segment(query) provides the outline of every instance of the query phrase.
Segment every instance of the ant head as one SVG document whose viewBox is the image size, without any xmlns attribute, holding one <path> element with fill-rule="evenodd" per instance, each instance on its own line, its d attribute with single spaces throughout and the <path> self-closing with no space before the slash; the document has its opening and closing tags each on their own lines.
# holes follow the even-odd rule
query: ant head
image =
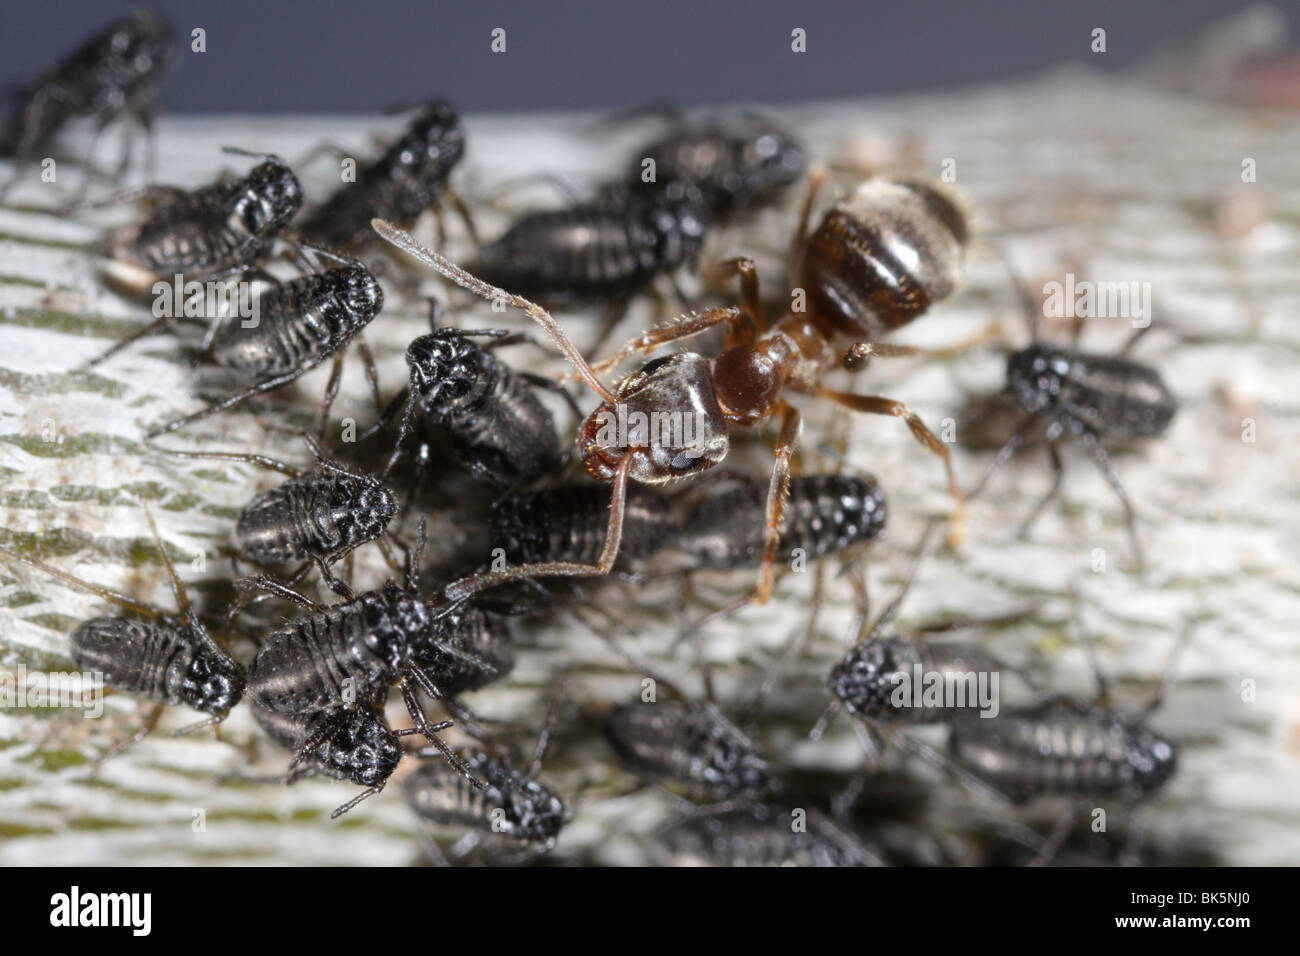
<svg viewBox="0 0 1300 956">
<path fill-rule="evenodd" d="M 245 672 L 242 666 L 214 647 L 210 649 L 200 647 L 195 652 L 185 673 L 180 695 L 187 704 L 197 710 L 223 718 L 242 698 L 246 682 Z"/>
<path fill-rule="evenodd" d="M 1009 356 L 1006 379 L 1006 390 L 1026 412 L 1041 411 L 1054 403 L 1059 395 L 1070 371 L 1071 360 L 1067 353 L 1051 345 L 1035 344 L 1014 352 Z"/>
<path fill-rule="evenodd" d="M 327 742 L 328 768 L 357 784 L 368 787 L 382 784 L 393 774 L 403 753 L 399 741 L 387 725 L 381 713 L 369 707 L 357 707 L 349 718 Z"/>
<path fill-rule="evenodd" d="M 411 393 L 426 407 L 444 412 L 453 411 L 461 405 L 474 405 L 493 377 L 485 373 L 494 362 L 490 354 L 470 338 L 456 329 L 444 328 L 414 339 L 407 348 L 406 359 L 409 368 Z"/>
<path fill-rule="evenodd" d="M 873 178 L 860 183 L 847 198 L 828 211 L 809 240 L 803 259 L 801 282 L 822 314 L 847 333 L 870 338 L 907 324 L 956 290 L 962 271 L 968 230 L 964 214 L 954 198 L 934 184 Z"/>
<path fill-rule="evenodd" d="M 617 404 L 602 403 L 583 424 L 580 434 L 580 448 L 585 467 L 592 476 L 605 481 L 612 480 L 627 455 L 633 456 L 628 477 L 640 483 L 659 484 L 712 468 L 725 458 L 729 448 L 729 424 L 715 397 L 709 363 L 702 355 L 686 352 L 651 361 L 623 381 L 617 390 Z"/>
<path fill-rule="evenodd" d="M 239 149 L 227 147 L 224 151 L 238 155 L 255 156 L 263 160 L 250 171 L 245 181 L 246 186 L 236 203 L 235 214 L 250 236 L 258 237 L 273 234 L 290 221 L 302 205 L 303 193 L 300 183 L 288 165 L 277 156 L 250 153 Z"/>
</svg>

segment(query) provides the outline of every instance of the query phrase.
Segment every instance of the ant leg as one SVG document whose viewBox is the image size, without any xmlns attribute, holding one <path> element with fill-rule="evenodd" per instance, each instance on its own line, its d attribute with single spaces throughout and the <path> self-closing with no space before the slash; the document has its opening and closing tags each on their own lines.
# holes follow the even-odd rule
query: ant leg
<svg viewBox="0 0 1300 956">
<path fill-rule="evenodd" d="M 906 357 L 922 357 L 943 358 L 959 354 L 996 336 L 997 331 L 995 326 L 989 325 L 982 331 L 943 348 L 936 349 L 867 341 L 858 342 L 849 347 L 844 354 L 841 361 L 842 367 L 849 372 L 859 372 L 866 367 L 871 357 L 889 358 Z"/>
<path fill-rule="evenodd" d="M 337 396 L 340 386 L 343 367 L 344 350 L 340 350 L 335 353 L 330 376 L 318 414 L 315 430 L 315 437 L 318 442 L 323 440 L 330 410 Z"/>
<path fill-rule="evenodd" d="M 1098 466 L 1123 506 L 1127 531 L 1136 560 L 1139 575 L 1145 571 L 1145 558 L 1137 532 L 1135 514 L 1130 500 L 1122 484 L 1118 474 L 1101 444 L 1098 435 L 1086 430 L 1083 434 L 1084 442 L 1090 449 Z"/>
<path fill-rule="evenodd" d="M 549 562 L 522 565 L 498 571 L 477 572 L 448 585 L 443 589 L 443 597 L 453 605 L 460 604 L 482 591 L 507 583 L 531 577 L 550 577 L 554 576 L 577 577 L 605 576 L 610 573 L 617 557 L 621 541 L 626 500 L 626 489 L 632 456 L 624 457 L 613 479 L 609 520 L 602 550 L 596 565 L 559 562 Z"/>
<path fill-rule="evenodd" d="M 522 311 L 541 326 L 584 381 L 605 402 L 615 405 L 619 399 L 600 382 L 596 374 L 553 316 L 540 306 L 521 296 L 515 295 L 480 279 L 419 243 L 408 233 L 377 217 L 371 221 L 372 228 L 386 241 L 434 269 L 450 281 L 490 302 L 502 302 Z"/>
<path fill-rule="evenodd" d="M 647 353 L 663 345 L 695 335 L 724 322 L 728 323 L 737 330 L 734 334 L 743 338 L 748 320 L 740 309 L 733 307 L 708 309 L 699 314 L 684 316 L 674 324 L 649 330 L 626 343 L 617 353 L 590 366 L 594 372 L 599 373 L 612 368 L 637 352 Z M 567 373 L 565 377 L 571 377 L 573 373 Z"/>
<path fill-rule="evenodd" d="M 952 546 L 960 546 L 964 536 L 964 507 L 965 497 L 956 479 L 949 448 L 936 437 L 920 418 L 903 403 L 881 396 L 866 396 L 820 388 L 816 393 L 855 411 L 871 414 L 891 415 L 903 419 L 916 439 L 931 452 L 943 459 L 949 491 L 954 501 L 954 511 L 951 519 L 949 539 Z"/>
<path fill-rule="evenodd" d="M 1053 480 L 1049 489 L 1036 505 L 1029 515 L 1021 525 L 1018 531 L 1018 537 L 1027 537 L 1031 528 L 1048 504 L 1059 494 L 1064 474 L 1064 468 L 1057 443 L 1053 441 L 1047 444 L 1046 448 L 1053 468 Z"/>
<path fill-rule="evenodd" d="M 781 425 L 774 451 L 775 459 L 771 475 L 765 509 L 764 536 L 764 548 L 755 599 L 757 603 L 766 604 L 770 598 L 773 585 L 775 564 L 789 488 L 790 464 L 801 427 L 801 417 L 797 409 L 790 405 L 781 403 Z"/>
<path fill-rule="evenodd" d="M 765 328 L 768 323 L 760 300 L 757 269 L 753 260 L 747 257 L 736 257 L 724 261 L 718 265 L 717 270 L 721 279 L 725 280 L 735 276 L 740 277 L 740 309 L 745 322 L 743 327 L 733 327 L 728 329 L 727 347 L 745 344 L 753 341 L 757 336 L 759 328 Z"/>
<path fill-rule="evenodd" d="M 147 433 L 146 438 L 151 439 L 177 430 L 195 421 L 226 410 L 247 399 L 280 387 L 300 377 L 304 370 L 298 369 L 259 383 L 216 403 L 165 424 Z"/>
</svg>

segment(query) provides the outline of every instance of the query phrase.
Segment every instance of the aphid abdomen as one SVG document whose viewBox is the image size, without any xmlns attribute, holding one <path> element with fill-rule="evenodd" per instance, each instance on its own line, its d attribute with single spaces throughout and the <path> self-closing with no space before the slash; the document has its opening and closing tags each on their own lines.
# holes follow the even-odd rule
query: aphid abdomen
<svg viewBox="0 0 1300 956">
<path fill-rule="evenodd" d="M 241 513 L 236 525 L 235 540 L 239 551 L 258 563 L 276 564 L 313 557 L 330 557 L 377 538 L 383 534 L 397 507 L 392 495 L 378 482 L 357 477 L 318 470 L 286 482 L 256 496 Z"/>
<path fill-rule="evenodd" d="M 505 476 L 509 483 L 526 482 L 548 473 L 559 463 L 562 454 L 552 415 L 539 401 L 529 385 L 498 362 L 498 375 L 480 401 L 471 406 L 455 410 L 446 420 L 446 424 L 463 458 L 468 462 L 481 461 L 489 473 Z"/>
<path fill-rule="evenodd" d="M 805 560 L 814 560 L 877 537 L 885 528 L 887 509 L 883 493 L 871 478 L 845 475 L 809 475 L 792 478 L 777 553 L 778 560 L 791 561 L 801 552 Z M 744 481 L 702 498 L 685 521 L 676 546 L 702 568 L 722 570 L 757 567 L 762 561 L 767 482 Z"/>
<path fill-rule="evenodd" d="M 363 597 L 331 607 L 292 621 L 276 629 L 256 655 L 249 669 L 250 695 L 263 706 L 286 714 L 301 714 L 347 704 L 363 699 L 393 684 L 401 660 L 387 660 L 375 654 L 366 639 L 371 630 Z"/>
<path fill-rule="evenodd" d="M 508 675 L 515 663 L 514 647 L 505 623 L 471 605 L 444 615 L 438 622 L 434 641 L 420 641 L 412 648 L 411 661 L 428 674 L 443 694 L 453 697 L 465 692 L 479 689 Z M 476 658 L 481 664 L 466 657 Z"/>
<path fill-rule="evenodd" d="M 403 780 L 403 790 L 407 803 L 417 815 L 436 825 L 474 829 L 489 827 L 491 810 L 502 805 L 502 795 L 490 777 L 481 773 L 485 768 L 485 755 L 478 753 L 462 754 L 473 775 L 485 783 L 484 789 L 476 791 L 461 774 L 449 770 L 446 764 L 439 761 L 422 763 Z"/>
<path fill-rule="evenodd" d="M 610 498 L 608 489 L 604 485 L 582 484 L 543 489 L 537 492 L 506 495 L 493 504 L 491 520 L 492 546 L 504 549 L 506 558 L 512 564 L 540 563 L 553 561 L 592 564 L 599 559 L 607 530 Z M 676 539 L 681 527 L 675 511 L 668 500 L 651 489 L 632 484 L 627 490 L 623 532 L 618 559 L 619 566 L 627 565 L 650 556 Z"/>
<path fill-rule="evenodd" d="M 232 267 L 238 263 L 241 251 L 240 238 L 223 225 L 211 220 L 212 210 L 188 197 L 168 204 L 141 226 L 131 246 L 131 258 L 138 264 L 157 276 L 168 279 L 178 272 L 188 279 L 194 279 Z"/>
<path fill-rule="evenodd" d="M 1173 775 L 1178 760 L 1174 744 L 1117 713 L 1102 708 L 1056 703 L 1025 711 L 1005 712 L 996 718 L 955 723 L 948 743 L 959 765 L 1017 802 L 1026 802 L 1041 795 L 1115 796 L 1124 799 L 1138 799 L 1157 789 Z"/>
<path fill-rule="evenodd" d="M 83 622 L 72 635 L 71 648 L 73 661 L 81 670 L 101 672 L 106 685 L 173 705 L 186 702 L 183 696 L 185 678 L 195 653 L 193 646 L 173 625 L 119 616 L 101 616 Z"/>
<path fill-rule="evenodd" d="M 666 828 L 660 835 L 658 846 L 665 865 L 704 865 L 724 867 L 843 867 L 880 865 L 879 857 L 848 835 L 829 832 L 814 817 L 803 828 L 791 825 L 797 816 L 792 810 L 761 803 L 686 818 Z"/>
<path fill-rule="evenodd" d="M 595 204 L 538 213 L 520 219 L 507 233 L 481 250 L 480 269 L 487 279 L 525 295 L 610 295 L 630 291 L 647 282 L 657 272 L 657 237 L 638 218 Z"/>
<path fill-rule="evenodd" d="M 1121 437 L 1157 437 L 1166 430 L 1178 408 L 1176 401 L 1158 373 L 1148 366 L 1115 357 L 1075 354 L 1059 400 L 1059 408 L 1096 432 Z"/>
<path fill-rule="evenodd" d="M 648 704 L 637 703 L 615 707 L 604 723 L 605 734 L 619 757 L 630 769 L 647 779 L 669 781 L 682 785 L 690 792 L 711 799 L 725 799 L 735 794 L 761 789 L 770 779 L 767 761 L 752 742 L 714 708 L 707 706 L 682 706 L 664 703 Z"/>
</svg>

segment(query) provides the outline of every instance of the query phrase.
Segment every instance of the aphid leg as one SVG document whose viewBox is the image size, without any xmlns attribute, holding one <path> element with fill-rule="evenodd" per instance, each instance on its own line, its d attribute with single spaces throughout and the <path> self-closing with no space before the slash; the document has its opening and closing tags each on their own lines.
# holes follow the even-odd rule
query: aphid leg
<svg viewBox="0 0 1300 956">
<path fill-rule="evenodd" d="M 322 606 L 318 603 L 287 586 L 263 574 L 256 574 L 251 576 L 239 579 L 234 582 L 236 589 L 243 591 L 251 591 L 260 590 L 268 592 L 272 596 L 297 604 L 312 613 L 322 610 Z"/>
<path fill-rule="evenodd" d="M 1137 329 L 1134 333 L 1116 353 L 1120 356 L 1125 356 L 1132 351 L 1135 346 L 1152 327 L 1152 325 L 1148 320 L 1148 324 Z"/>
<path fill-rule="evenodd" d="M 430 725 L 414 691 L 411 679 L 419 669 L 411 667 L 408 675 L 401 676 L 399 683 L 403 699 L 414 724 L 421 734 L 456 771 L 477 790 L 485 789 L 485 785 L 474 777 L 469 767 L 438 735 L 437 731 Z"/>
<path fill-rule="evenodd" d="M 224 616 L 228 631 L 238 615 L 248 608 L 266 602 L 277 595 L 269 593 L 257 593 L 249 590 L 232 601 Z M 313 565 L 310 560 L 302 564 L 283 582 L 285 586 L 292 587 L 305 579 Z M 251 632 L 249 636 L 260 646 L 260 638 Z"/>
<path fill-rule="evenodd" d="M 244 462 L 281 473 L 291 478 L 297 478 L 304 474 L 303 470 L 272 458 L 258 454 L 234 452 L 199 452 L 168 448 L 145 441 L 147 446 L 157 451 L 173 456 L 200 459 L 211 459 Z"/>
<path fill-rule="evenodd" d="M 315 556 L 313 560 L 327 586 L 345 601 L 352 601 L 356 596 L 350 586 L 333 574 L 328 562 L 323 557 Z M 351 551 L 347 555 L 351 557 Z"/>
<path fill-rule="evenodd" d="M 744 319 L 744 324 L 734 324 L 727 329 L 727 347 L 749 343 L 757 337 L 758 330 L 767 327 L 768 323 L 760 298 L 757 269 L 753 260 L 747 257 L 735 257 L 724 261 L 717 266 L 718 276 L 724 281 L 734 276 L 740 276 L 740 310 Z"/>
<path fill-rule="evenodd" d="M 452 865 L 433 836 L 424 828 L 419 828 L 418 836 L 424 851 L 434 866 L 448 868 Z"/>
<path fill-rule="evenodd" d="M 789 264 L 787 278 L 789 288 L 795 288 L 800 285 L 803 261 L 815 198 L 825 180 L 828 171 L 822 167 L 817 167 L 810 172 L 805 196 L 801 207 L 799 223 L 793 235 L 788 260 Z"/>
<path fill-rule="evenodd" d="M 130 610 L 149 616 L 158 616 L 164 613 L 157 607 L 136 600 L 121 592 L 105 587 L 86 582 L 41 561 L 21 555 L 0 544 L 0 554 L 11 559 L 41 570 L 52 577 L 76 589 L 96 595 Z"/>
<path fill-rule="evenodd" d="M 120 340 L 103 353 L 73 370 L 78 373 L 84 373 L 107 360 L 141 339 L 152 335 L 175 322 L 174 317 L 164 316 L 149 323 Z"/>
<path fill-rule="evenodd" d="M 1082 436 L 1085 444 L 1089 447 L 1098 466 L 1123 506 L 1126 526 L 1132 549 L 1136 559 L 1138 574 L 1143 574 L 1145 570 L 1145 558 L 1139 537 L 1137 533 L 1135 513 L 1130 500 L 1115 469 L 1101 444 L 1100 438 L 1092 431 L 1085 431 Z"/>
<path fill-rule="evenodd" d="M 943 460 L 950 494 L 954 501 L 954 508 L 950 523 L 949 540 L 952 546 L 959 547 L 964 539 L 964 506 L 965 496 L 956 480 L 949 449 L 904 403 L 881 396 L 866 396 L 820 388 L 816 393 L 853 410 L 870 414 L 892 415 L 903 419 L 918 442 Z"/>
<path fill-rule="evenodd" d="M 96 772 L 103 763 L 139 743 L 155 729 L 165 708 L 164 703 L 156 703 L 148 708 L 143 724 L 130 738 L 115 745 L 102 755 L 95 759 L 93 767 Z"/>
<path fill-rule="evenodd" d="M 481 247 L 482 243 L 469 208 L 459 195 L 453 190 L 449 188 L 444 188 L 443 193 L 465 226 L 471 241 L 476 249 Z"/>
<path fill-rule="evenodd" d="M 368 788 L 350 800 L 336 808 L 330 815 L 330 819 L 336 819 L 340 816 L 349 811 L 366 799 L 381 792 L 384 788 L 386 781 Z"/>
<path fill-rule="evenodd" d="M 379 414 L 383 413 L 385 406 L 381 395 L 376 365 L 373 354 L 362 337 L 359 333 L 356 338 L 356 345 L 371 392 L 376 409 Z"/>
<path fill-rule="evenodd" d="M 819 562 L 815 567 L 812 594 L 810 598 L 810 610 L 805 626 L 797 630 L 788 645 L 774 658 L 753 698 L 742 713 L 742 723 L 751 724 L 765 707 L 767 700 L 784 670 L 797 661 L 805 652 L 811 643 L 816 632 L 819 616 L 824 604 L 825 565 Z"/>
<path fill-rule="evenodd" d="M 1163 669 L 1159 683 L 1151 699 L 1140 712 L 1143 721 L 1161 707 L 1169 689 L 1172 685 L 1176 662 L 1183 651 L 1190 642 L 1194 631 L 1194 627 L 1190 619 L 1184 625 L 1174 645 Z"/>
<path fill-rule="evenodd" d="M 1077 819 L 1082 804 L 1072 803 L 1061 815 L 1035 855 L 1027 865 L 1031 867 L 1042 867 L 1048 865 L 1060 851 Z"/>
<path fill-rule="evenodd" d="M 581 420 L 584 416 L 575 399 L 561 384 L 547 377 L 533 373 L 515 370 L 515 376 L 527 382 L 534 387 L 550 391 L 561 397 L 577 419 Z"/>
<path fill-rule="evenodd" d="M 226 410 L 247 399 L 280 387 L 300 377 L 304 370 L 297 369 L 249 387 L 219 402 L 167 423 L 149 432 L 146 437 L 150 439 L 175 431 L 195 421 Z"/>
<path fill-rule="evenodd" d="M 540 771 L 551 741 L 559 722 L 565 697 L 568 675 L 567 669 L 562 674 L 548 710 L 546 718 L 534 749 L 534 753 L 526 774 L 527 779 L 534 779 Z"/>
<path fill-rule="evenodd" d="M 974 499 L 983 491 L 990 481 L 1007 463 L 1023 444 L 1029 430 L 1038 418 L 1037 414 L 1030 414 L 1017 428 L 999 450 L 993 461 L 975 486 L 966 497 L 968 501 Z"/>
<path fill-rule="evenodd" d="M 1021 525 L 1017 533 L 1019 537 L 1027 537 L 1031 528 L 1051 501 L 1059 495 L 1064 474 L 1064 465 L 1056 442 L 1048 442 L 1046 447 L 1053 471 L 1053 479 L 1049 490 L 1042 496 L 1028 516 Z"/>
<path fill-rule="evenodd" d="M 318 414 L 315 430 L 315 438 L 319 441 L 323 440 L 330 410 L 339 390 L 343 368 L 343 351 L 339 350 L 334 356 L 330 375 Z"/>
<path fill-rule="evenodd" d="M 773 585 L 775 564 L 789 488 L 790 465 L 801 426 L 801 416 L 797 409 L 787 403 L 780 403 L 781 425 L 774 451 L 774 462 L 769 485 L 765 511 L 764 538 L 764 548 L 757 589 L 754 600 L 763 605 L 769 601 Z"/>
</svg>

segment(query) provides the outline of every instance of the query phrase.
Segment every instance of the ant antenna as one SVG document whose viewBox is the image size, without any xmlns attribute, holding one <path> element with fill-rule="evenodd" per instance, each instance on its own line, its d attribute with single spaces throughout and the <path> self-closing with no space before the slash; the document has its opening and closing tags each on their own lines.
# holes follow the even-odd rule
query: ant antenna
<svg viewBox="0 0 1300 956">
<path fill-rule="evenodd" d="M 617 404 L 617 397 L 599 379 L 589 364 L 548 311 L 529 300 L 483 281 L 417 241 L 407 232 L 382 219 L 375 218 L 370 223 L 380 236 L 393 245 L 429 266 L 454 283 L 488 301 L 506 303 L 526 313 L 544 329 L 581 378 L 608 404 Z"/>
</svg>

